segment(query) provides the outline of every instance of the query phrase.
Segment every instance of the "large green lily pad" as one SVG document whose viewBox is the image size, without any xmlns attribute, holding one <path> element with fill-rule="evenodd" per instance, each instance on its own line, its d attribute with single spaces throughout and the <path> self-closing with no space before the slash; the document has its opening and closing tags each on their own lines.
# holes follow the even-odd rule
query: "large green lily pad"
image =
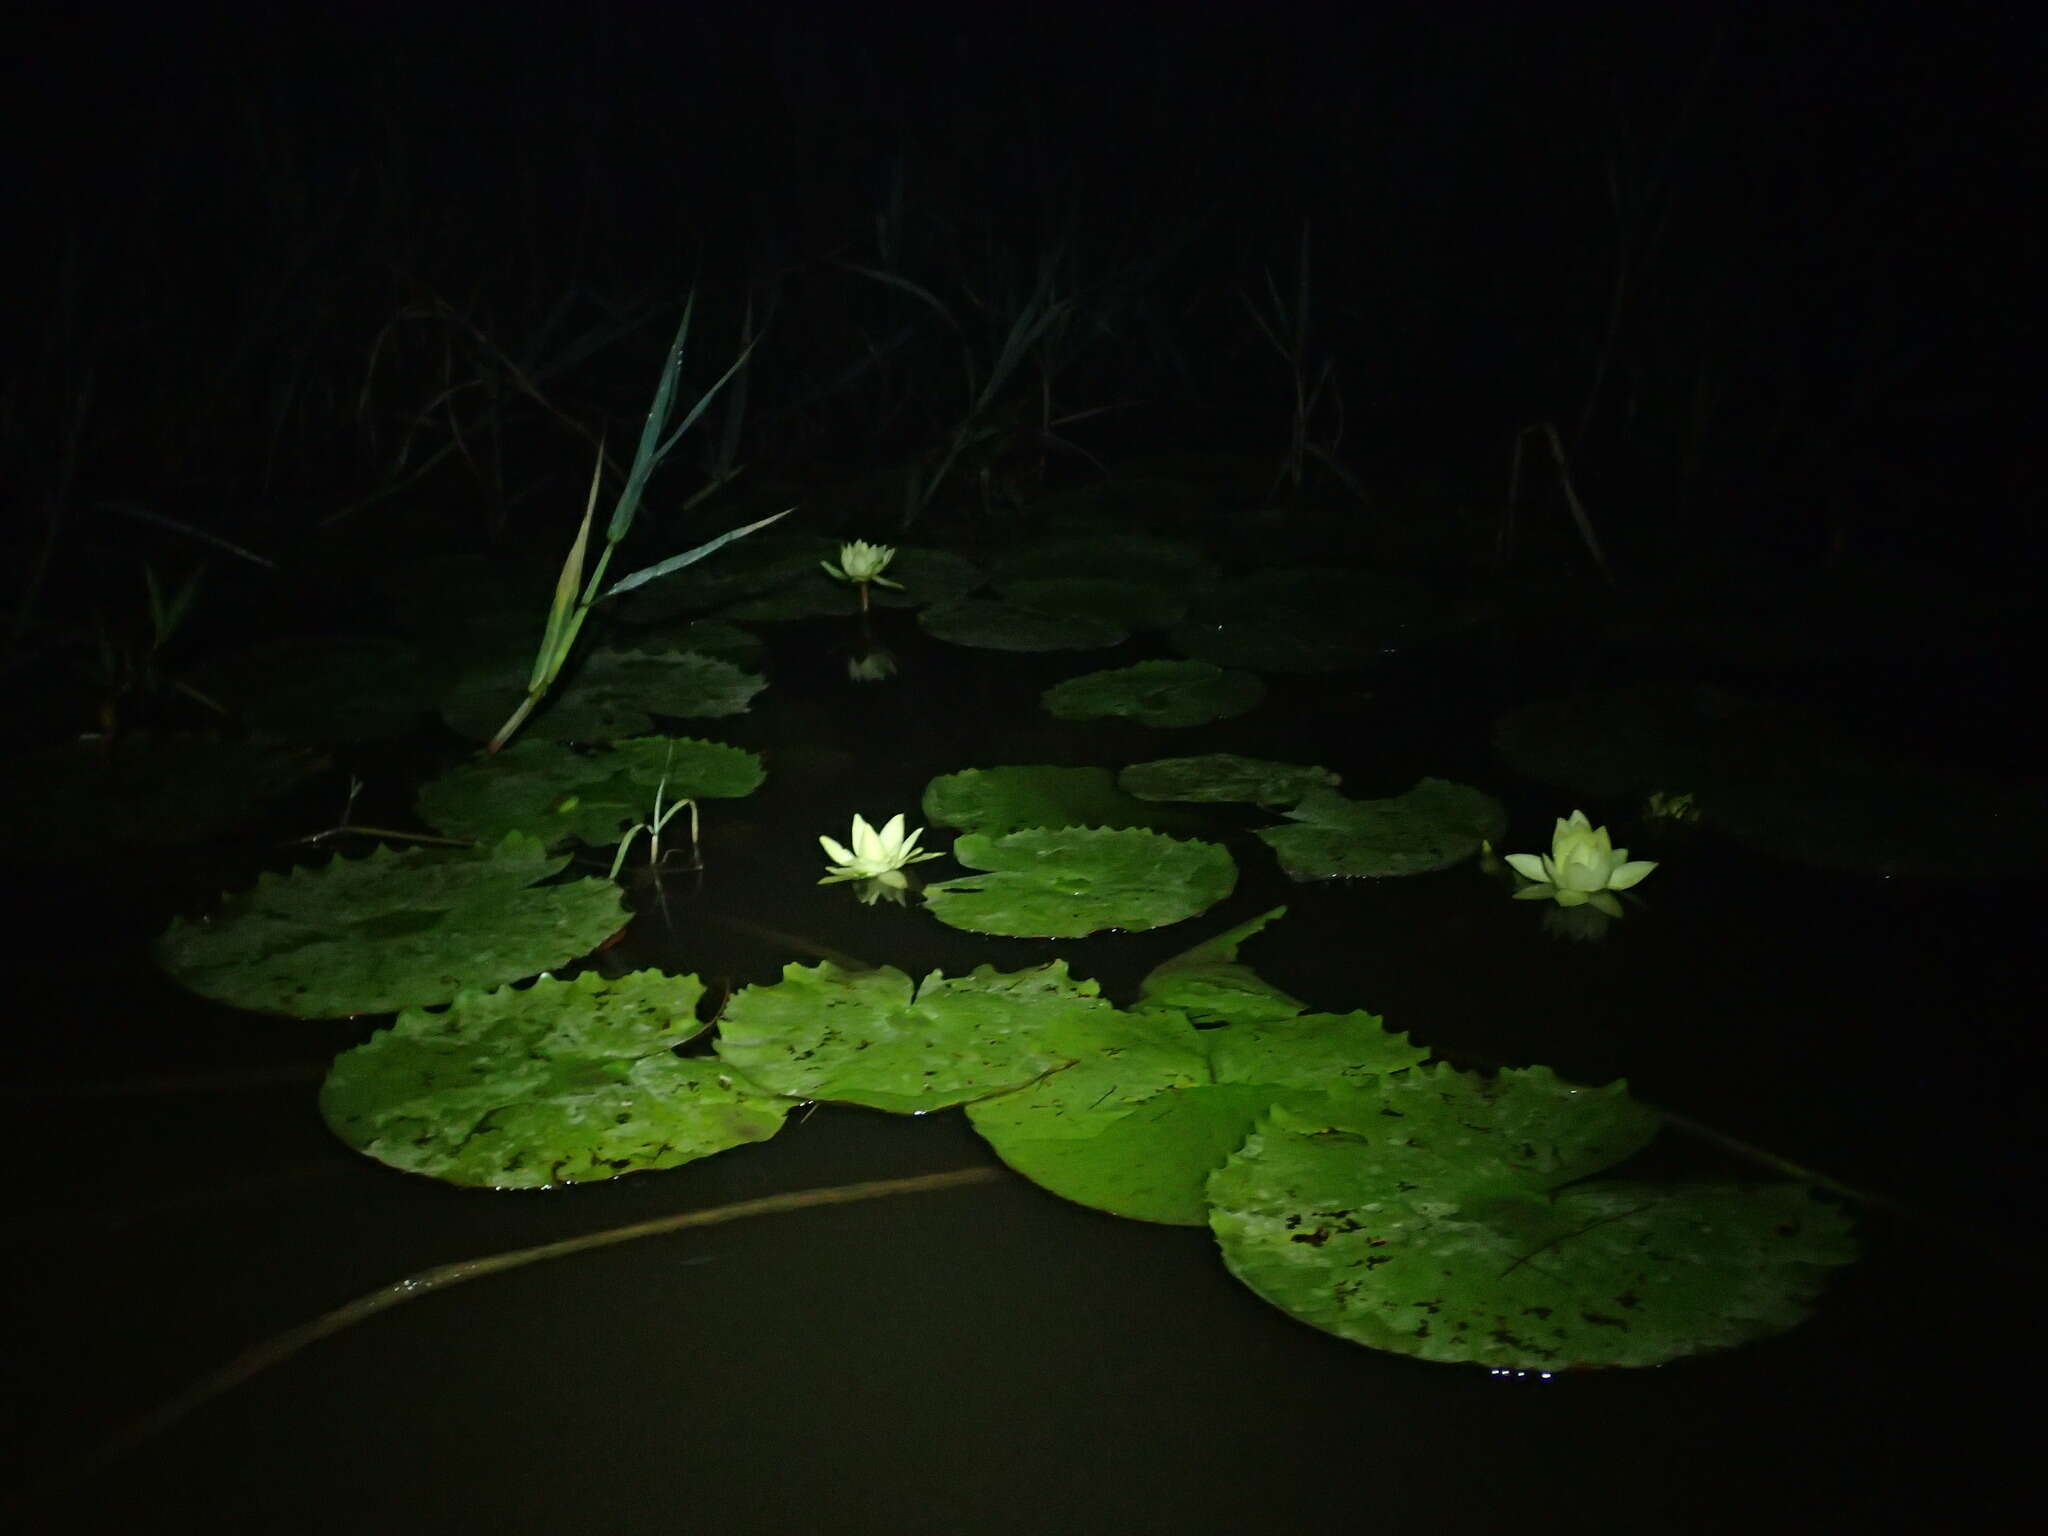
<svg viewBox="0 0 2048 1536">
<path fill-rule="evenodd" d="M 673 1049 L 702 1030 L 693 1013 L 703 989 L 697 978 L 643 970 L 609 982 L 590 972 L 566 982 L 544 976 L 528 988 L 462 992 L 446 1011 L 405 1010 L 389 1028 L 337 1059 L 320 1094 L 321 1112 L 337 1135 L 363 1153 L 396 1168 L 472 1187 L 543 1188 L 674 1166 L 775 1135 L 795 1100 L 763 1094 L 709 1058 L 678 1058 Z"/>
<path fill-rule="evenodd" d="M 818 561 L 836 556 L 838 544 L 819 535 L 776 528 L 727 545 L 713 558 L 700 560 L 608 600 L 628 622 L 651 623 L 737 604 L 752 595 L 787 586 L 820 572 Z M 779 509 L 762 504 L 767 511 L 735 513 L 741 523 Z"/>
<path fill-rule="evenodd" d="M 1324 768 L 1252 758 L 1230 752 L 1164 759 L 1126 766 L 1117 777 L 1118 789 L 1145 801 L 1244 802 L 1272 808 L 1293 805 L 1314 788 L 1333 788 L 1341 782 L 1340 776 Z"/>
<path fill-rule="evenodd" d="M 1002 591 L 1006 599 L 1032 609 L 1053 613 L 1071 613 L 1097 617 L 1130 631 L 1163 629 L 1182 619 L 1188 603 L 1176 590 L 1146 582 L 1107 576 L 1060 575 L 1031 578 L 1009 582 Z"/>
<path fill-rule="evenodd" d="M 550 970 L 588 952 L 623 925 L 627 917 L 617 886 L 596 878 L 533 889 L 567 864 L 567 857 L 550 857 L 536 838 L 514 833 L 492 848 L 377 850 L 359 860 L 338 856 L 325 866 L 261 876 L 254 888 L 229 898 L 217 912 L 196 922 L 176 919 L 155 945 L 156 959 L 175 980 L 203 996 L 251 1011 L 309 1018 L 379 1013 L 446 1002 L 466 987 L 488 987 Z"/>
<path fill-rule="evenodd" d="M 760 635 L 748 629 L 716 619 L 675 620 L 634 629 L 630 649 L 645 653 L 690 652 L 729 662 L 744 672 L 762 674 L 768 649 Z"/>
<path fill-rule="evenodd" d="M 741 599 L 717 611 L 722 619 L 746 623 L 798 621 L 813 618 L 847 618 L 861 611 L 857 589 L 833 578 L 814 566 L 784 584 Z"/>
<path fill-rule="evenodd" d="M 1236 716 L 1255 708 L 1265 695 L 1264 683 L 1253 673 L 1227 670 L 1201 661 L 1148 660 L 1127 667 L 1090 673 L 1063 681 L 1043 693 L 1043 706 L 1057 718 L 1075 721 L 1120 717 L 1157 727 L 1187 727 Z"/>
<path fill-rule="evenodd" d="M 1258 836 L 1274 848 L 1284 871 L 1296 880 L 1354 877 L 1410 875 L 1448 867 L 1476 854 L 1482 842 L 1498 840 L 1508 827 L 1505 809 L 1492 797 L 1472 787 L 1426 777 L 1403 795 L 1374 801 L 1353 801 L 1327 788 L 1311 788 L 1287 814 L 1296 824 L 1259 830 Z"/>
<path fill-rule="evenodd" d="M 1286 912 L 1276 907 L 1161 962 L 1141 983 L 1139 1007 L 1101 1021 L 1072 1066 L 1016 1091 L 968 1106 L 969 1119 L 1008 1165 L 1061 1197 L 1129 1218 L 1196 1226 L 1208 1220 L 1207 1179 L 1250 1135 L 1258 1116 L 1278 1102 L 1310 1109 L 1383 1073 L 1413 1066 L 1428 1054 L 1366 1013 L 1302 1016 L 1305 1007 L 1238 961 L 1239 946 Z"/>
<path fill-rule="evenodd" d="M 767 681 L 720 659 L 691 652 L 655 653 L 600 650 L 589 655 L 564 682 L 558 684 L 521 728 L 526 739 L 606 741 L 652 733 L 655 715 L 681 718 L 726 716 L 746 712 Z M 451 728 L 476 740 L 488 740 L 525 697 L 527 667 L 523 663 L 470 674 L 442 703 L 442 716 Z"/>
<path fill-rule="evenodd" d="M 1588 1180 L 1642 1147 L 1656 1131 L 1656 1115 L 1628 1099 L 1620 1083 L 1598 1090 L 1575 1087 L 1541 1067 L 1483 1079 L 1442 1066 L 1388 1077 L 1318 1115 L 1281 1105 L 1209 1181 L 1213 1227 L 1230 1270 L 1269 1302 L 1342 1338 L 1430 1360 L 1529 1370 L 1651 1365 L 1776 1334 L 1804 1319 L 1829 1269 L 1855 1256 L 1846 1216 L 1800 1187 Z"/>
<path fill-rule="evenodd" d="M 895 555 L 884 574 L 899 585 L 893 588 L 876 585 L 870 587 L 870 600 L 875 606 L 900 608 L 940 605 L 961 600 L 985 582 L 985 572 L 965 557 L 949 551 L 913 546 L 897 546 Z"/>
<path fill-rule="evenodd" d="M 1028 828 L 999 838 L 969 833 L 955 840 L 953 855 L 962 865 L 986 872 L 933 883 L 923 893 L 929 910 L 943 923 L 969 931 L 1015 937 L 1078 937 L 1107 929 L 1144 930 L 1176 922 L 1205 910 L 1230 895 L 1237 871 L 1226 849 L 1208 842 L 1178 840 L 1142 829 Z"/>
<path fill-rule="evenodd" d="M 1118 789 L 1109 770 L 1093 766 L 1014 765 L 962 771 L 932 779 L 926 787 L 921 802 L 926 821 L 995 837 L 1028 827 L 1062 827 L 1066 826 L 1184 828 L 1195 826 L 1193 816 L 1147 804 Z"/>
<path fill-rule="evenodd" d="M 581 753 L 559 742 L 519 740 L 502 752 L 460 766 L 421 787 L 416 802 L 423 819 L 448 834 L 495 841 L 509 831 L 525 831 L 554 847 L 570 836 L 594 847 L 616 843 L 626 826 L 650 818 L 658 789 L 664 803 L 749 795 L 765 778 L 758 755 L 725 744 L 688 738 L 655 736 L 619 742 L 612 749 Z"/>
<path fill-rule="evenodd" d="M 1285 915 L 1288 908 L 1279 905 L 1161 962 L 1140 982 L 1141 1006 L 1176 1009 L 1197 1025 L 1263 1022 L 1294 1017 L 1304 1012 L 1306 1006 L 1266 980 L 1237 957 L 1242 943 Z"/>
<path fill-rule="evenodd" d="M 1114 1011 L 1097 996 L 1095 983 L 1070 979 L 1063 962 L 1007 974 L 983 965 L 968 977 L 946 978 L 935 972 L 917 984 L 894 967 L 858 973 L 828 963 L 814 967 L 786 966 L 779 984 L 749 987 L 731 999 L 719 1021 L 717 1055 L 759 1086 L 802 1099 L 827 1099 L 901 1113 L 925 1113 L 1017 1087 L 1073 1060 L 1073 1045 L 1096 1015 Z"/>
<path fill-rule="evenodd" d="M 1097 616 L 1042 611 L 1011 602 L 972 598 L 919 610 L 918 622 L 926 632 L 941 640 L 966 647 L 1022 652 L 1099 649 L 1119 644 L 1129 636 L 1128 628 Z"/>
<path fill-rule="evenodd" d="M 1181 1010 L 1152 1005 L 1108 1020 L 1072 1065 L 1028 1087 L 968 1106 L 969 1118 L 1005 1163 L 1061 1197 L 1133 1219 L 1198 1226 L 1208 1221 L 1207 1180 L 1244 1142 L 1262 1113 L 1281 1103 L 1311 1114 L 1331 1093 L 1348 1091 L 1382 1073 L 1410 1067 L 1428 1055 L 1368 1013 L 1275 1016 L 1198 1031 Z"/>
<path fill-rule="evenodd" d="M 1029 580 L 1101 575 L 1170 592 L 1188 592 L 1205 584 L 1213 576 L 1213 566 L 1206 556 L 1183 540 L 1135 533 L 1111 533 L 1046 539 L 1026 545 L 1001 560 L 998 577 L 1005 585 Z M 1104 488 L 1093 488 L 1086 494 L 1098 500 L 1117 500 L 1113 491 L 1105 499 Z"/>
</svg>

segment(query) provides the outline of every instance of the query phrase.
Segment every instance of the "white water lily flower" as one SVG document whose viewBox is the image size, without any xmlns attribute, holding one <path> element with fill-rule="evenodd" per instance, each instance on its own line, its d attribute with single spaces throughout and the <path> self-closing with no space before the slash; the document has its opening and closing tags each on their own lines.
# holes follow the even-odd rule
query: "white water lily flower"
<svg viewBox="0 0 2048 1536">
<path fill-rule="evenodd" d="M 858 585 L 873 583 L 900 590 L 901 584 L 880 575 L 894 559 L 895 547 L 856 540 L 841 544 L 839 564 L 821 560 L 821 567 L 836 579 Z"/>
<path fill-rule="evenodd" d="M 1554 899 L 1562 906 L 1571 907 L 1589 903 L 1611 916 L 1621 915 L 1620 905 L 1609 892 L 1632 888 L 1657 867 L 1656 861 L 1628 861 L 1627 849 L 1613 849 L 1607 828 L 1593 828 L 1583 811 L 1575 810 L 1570 817 L 1556 821 L 1550 854 L 1507 854 L 1506 862 L 1534 884 L 1515 893 L 1518 899 Z"/>
<path fill-rule="evenodd" d="M 835 867 L 819 884 L 859 879 L 873 879 L 888 887 L 901 888 L 908 885 L 901 868 L 916 862 L 942 857 L 938 852 L 919 852 L 916 846 L 924 828 L 904 834 L 904 816 L 898 813 L 878 832 L 856 813 L 852 821 L 851 850 L 830 837 L 821 835 L 819 841 Z"/>
</svg>

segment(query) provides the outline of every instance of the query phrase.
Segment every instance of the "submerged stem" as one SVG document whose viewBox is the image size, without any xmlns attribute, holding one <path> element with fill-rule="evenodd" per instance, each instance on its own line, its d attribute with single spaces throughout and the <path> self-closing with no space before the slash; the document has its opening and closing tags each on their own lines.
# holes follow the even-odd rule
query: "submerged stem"
<svg viewBox="0 0 2048 1536">
<path fill-rule="evenodd" d="M 204 1405 L 310 1345 L 402 1303 L 475 1279 L 642 1238 L 764 1215 L 990 1182 L 1005 1176 L 1006 1170 L 995 1166 L 979 1166 L 936 1173 L 797 1191 L 646 1220 L 555 1242 L 424 1269 L 357 1298 L 308 1322 L 274 1335 L 189 1385 L 184 1391 L 117 1431 L 87 1455 L 56 1470 L 27 1493 L 29 1497 L 47 1496 L 169 1430 Z"/>
</svg>

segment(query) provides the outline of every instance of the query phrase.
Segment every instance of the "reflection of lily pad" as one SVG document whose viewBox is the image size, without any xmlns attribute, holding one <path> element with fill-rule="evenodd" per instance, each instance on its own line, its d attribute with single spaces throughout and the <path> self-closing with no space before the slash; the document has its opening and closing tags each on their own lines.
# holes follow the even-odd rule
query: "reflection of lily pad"
<svg viewBox="0 0 2048 1536">
<path fill-rule="evenodd" d="M 1236 867 L 1223 847 L 1203 842 L 1181 841 L 1139 829 L 1027 829 L 998 838 L 969 833 L 956 840 L 952 852 L 959 863 L 984 872 L 932 884 L 924 893 L 931 913 L 948 925 L 976 932 L 1017 937 L 1078 937 L 1106 929 L 1144 930 L 1169 924 L 1203 911 L 1228 896 L 1235 883 Z"/>
<path fill-rule="evenodd" d="M 176 980 L 200 995 L 253 1011 L 316 1019 L 444 1003 L 464 987 L 489 987 L 551 969 L 592 950 L 627 918 L 617 886 L 593 878 L 533 889 L 568 863 L 566 857 L 549 857 L 538 840 L 514 834 L 492 849 L 376 851 L 361 859 L 338 857 L 323 867 L 261 876 L 254 888 L 229 898 L 217 912 L 195 923 L 178 919 L 156 943 L 156 958 Z"/>
<path fill-rule="evenodd" d="M 1117 645 L 1128 637 L 1128 629 L 1098 617 L 1044 612 L 1015 603 L 984 599 L 972 599 L 922 609 L 918 616 L 920 626 L 936 638 L 962 646 L 1020 652 L 1099 649 Z"/>
<path fill-rule="evenodd" d="M 1296 824 L 1263 829 L 1257 834 L 1274 849 L 1284 871 L 1295 879 L 1408 875 L 1449 867 L 1477 853 L 1482 841 L 1498 840 L 1508 827 L 1505 810 L 1496 799 L 1470 787 L 1427 777 L 1401 796 L 1371 801 L 1354 801 L 1326 788 L 1311 788 L 1287 814 Z"/>
<path fill-rule="evenodd" d="M 656 736 L 619 742 L 612 750 L 583 753 L 547 740 L 517 741 L 502 752 L 460 766 L 420 788 L 416 806 L 428 823 L 449 834 L 493 841 L 514 830 L 528 832 L 552 846 L 571 836 L 595 847 L 615 843 L 626 826 L 650 816 L 658 786 L 664 802 L 745 796 L 759 786 L 764 775 L 757 755 L 720 743 Z"/>
<path fill-rule="evenodd" d="M 394 1167 L 468 1186 L 538 1189 L 674 1166 L 774 1135 L 795 1101 L 761 1093 L 711 1060 L 678 1058 L 673 1049 L 701 1031 L 693 1012 L 703 989 L 697 979 L 642 971 L 608 982 L 589 972 L 569 982 L 543 977 L 528 988 L 462 993 L 445 1012 L 408 1009 L 387 1029 L 337 1059 L 321 1092 L 321 1111 L 333 1130 L 356 1149 Z"/>
<path fill-rule="evenodd" d="M 1209 1183 L 1213 1227 L 1231 1271 L 1271 1303 L 1342 1338 L 1427 1359 L 1528 1370 L 1651 1365 L 1776 1334 L 1804 1319 L 1828 1269 L 1854 1257 L 1846 1217 L 1799 1187 L 1589 1180 L 1647 1143 L 1657 1117 L 1626 1098 L 1619 1083 L 1600 1090 L 1578 1089 L 1541 1067 L 1482 1079 L 1441 1066 L 1388 1077 L 1315 1115 L 1279 1106 Z"/>
<path fill-rule="evenodd" d="M 1342 781 L 1338 775 L 1323 768 L 1257 759 L 1228 752 L 1190 757 L 1163 759 L 1126 766 L 1118 775 L 1118 788 L 1143 801 L 1242 802 L 1271 807 L 1291 806 L 1312 789 L 1334 787 Z"/>
<path fill-rule="evenodd" d="M 600 650 L 590 655 L 564 683 L 559 683 L 521 727 L 527 739 L 603 741 L 651 733 L 655 715 L 683 718 L 720 717 L 744 712 L 767 681 L 722 660 L 689 652 L 649 653 Z M 444 701 L 441 713 L 451 728 L 474 739 L 486 740 L 507 720 L 526 694 L 525 669 L 522 665 L 471 675 Z"/>
<path fill-rule="evenodd" d="M 1078 721 L 1120 716 L 1154 727 L 1187 727 L 1244 714 L 1264 699 L 1264 684 L 1253 673 L 1225 670 L 1205 662 L 1153 660 L 1067 679 L 1043 694 L 1044 707 L 1057 718 Z"/>
<path fill-rule="evenodd" d="M 1095 983 L 1069 979 L 1063 962 L 1015 973 L 999 973 L 984 965 L 968 977 L 946 978 L 935 972 L 918 985 L 894 967 L 856 973 L 831 965 L 785 967 L 781 983 L 750 986 L 731 998 L 720 1018 L 717 1055 L 759 1085 L 796 1098 L 835 1100 L 901 1113 L 923 1113 L 1020 1086 L 1072 1060 L 1067 1037 L 1082 1032 L 1094 1015 L 1114 1011 L 1097 997 Z"/>
<path fill-rule="evenodd" d="M 1029 827 L 1151 827 L 1169 830 L 1193 824 L 1191 816 L 1148 805 L 1119 790 L 1106 768 L 1029 765 L 965 770 L 933 779 L 925 789 L 921 805 L 927 821 L 994 836 Z"/>
</svg>

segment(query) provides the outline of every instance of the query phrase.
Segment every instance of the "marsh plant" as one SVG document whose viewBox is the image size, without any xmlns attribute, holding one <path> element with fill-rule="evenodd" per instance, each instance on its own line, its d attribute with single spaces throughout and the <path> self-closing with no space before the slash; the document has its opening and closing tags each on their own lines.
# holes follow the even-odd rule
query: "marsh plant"
<svg viewBox="0 0 2048 1536">
<path fill-rule="evenodd" d="M 787 515 L 788 509 L 723 534 L 690 550 L 638 570 L 605 588 L 604 577 L 612 554 L 630 531 L 653 473 L 744 364 L 753 341 L 665 438 L 694 309 L 694 293 L 688 302 L 665 361 L 653 403 L 646 418 L 633 461 L 606 530 L 605 543 L 586 582 L 583 572 L 604 466 L 601 446 L 594 466 L 583 519 L 559 573 L 544 632 L 529 679 L 526 696 L 488 743 L 487 752 L 499 751 L 546 696 L 563 669 L 594 603 L 600 598 L 618 595 L 688 566 Z"/>
</svg>

